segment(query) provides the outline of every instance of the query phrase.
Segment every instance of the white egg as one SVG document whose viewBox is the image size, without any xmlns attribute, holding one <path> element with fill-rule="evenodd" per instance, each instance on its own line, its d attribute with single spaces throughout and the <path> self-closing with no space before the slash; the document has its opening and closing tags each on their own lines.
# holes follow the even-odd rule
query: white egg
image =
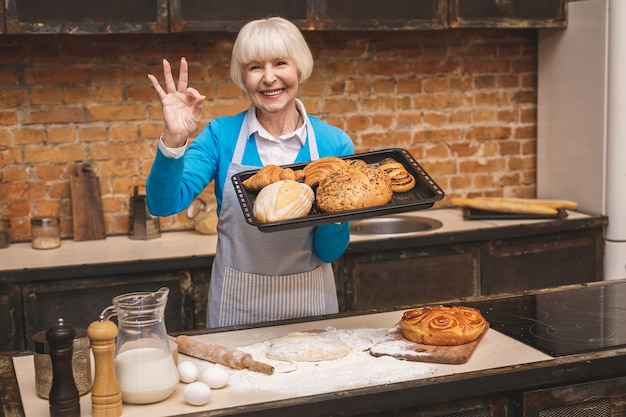
<svg viewBox="0 0 626 417">
<path fill-rule="evenodd" d="M 198 406 L 206 404 L 209 400 L 211 395 L 211 388 L 206 384 L 202 382 L 192 382 L 184 388 L 183 392 L 183 396 L 186 402 L 192 405 Z"/>
<path fill-rule="evenodd" d="M 208 385 L 211 389 L 218 389 L 223 387 L 227 385 L 229 378 L 229 374 L 222 368 L 218 366 L 213 366 L 204 370 L 201 375 L 201 380 Z"/>
<path fill-rule="evenodd" d="M 198 367 L 193 362 L 189 361 L 183 361 L 178 364 L 177 368 L 179 376 L 181 381 L 185 383 L 190 383 L 196 381 L 198 377 L 199 373 Z"/>
</svg>

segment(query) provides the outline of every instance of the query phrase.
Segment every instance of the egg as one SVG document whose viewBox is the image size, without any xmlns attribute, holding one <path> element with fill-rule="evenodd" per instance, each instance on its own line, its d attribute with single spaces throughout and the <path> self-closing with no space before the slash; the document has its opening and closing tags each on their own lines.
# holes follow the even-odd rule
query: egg
<svg viewBox="0 0 626 417">
<path fill-rule="evenodd" d="M 212 366 L 204 370 L 201 375 L 201 380 L 208 385 L 211 389 L 218 389 L 224 387 L 228 382 L 229 378 L 229 374 L 222 368 L 218 366 Z"/>
<path fill-rule="evenodd" d="M 177 367 L 178 373 L 181 381 L 185 383 L 190 383 L 196 381 L 198 377 L 199 373 L 198 367 L 193 362 L 189 361 L 181 361 Z"/>
<path fill-rule="evenodd" d="M 183 396 L 185 400 L 188 404 L 196 406 L 200 406 L 205 404 L 209 401 L 211 394 L 211 389 L 208 385 L 203 382 L 192 382 L 184 388 L 183 392 Z"/>
</svg>

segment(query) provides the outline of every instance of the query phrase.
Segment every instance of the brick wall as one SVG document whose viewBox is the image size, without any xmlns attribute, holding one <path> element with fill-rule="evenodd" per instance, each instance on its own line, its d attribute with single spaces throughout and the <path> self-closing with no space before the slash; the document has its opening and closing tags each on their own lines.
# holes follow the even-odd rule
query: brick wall
<svg viewBox="0 0 626 417">
<path fill-rule="evenodd" d="M 134 185 L 144 185 L 156 148 L 156 139 L 162 131 L 161 108 L 145 74 L 153 73 L 162 79 L 161 58 L 166 58 L 176 64 L 183 54 L 190 63 L 190 84 L 207 96 L 203 122 L 247 108 L 248 100 L 229 80 L 228 64 L 234 33 L 206 33 L 178 35 L 108 35 L 86 36 L 58 35 L 0 36 L 0 216 L 11 218 L 12 242 L 30 240 L 29 217 L 39 215 L 60 215 L 64 237 L 72 237 L 72 218 L 69 181 L 77 161 L 91 162 L 99 177 L 108 236 L 128 233 L 129 198 Z M 302 86 L 301 96 L 309 112 L 346 130 L 352 136 L 357 152 L 394 147 L 408 148 L 449 196 L 460 195 L 497 195 L 531 197 L 535 196 L 536 136 L 536 30 L 451 30 L 441 31 L 341 32 L 306 32 L 317 63 L 312 78 Z M 189 229 L 191 225 L 183 213 L 162 220 L 162 230 Z M 447 199 L 437 205 L 445 206 Z"/>
</svg>

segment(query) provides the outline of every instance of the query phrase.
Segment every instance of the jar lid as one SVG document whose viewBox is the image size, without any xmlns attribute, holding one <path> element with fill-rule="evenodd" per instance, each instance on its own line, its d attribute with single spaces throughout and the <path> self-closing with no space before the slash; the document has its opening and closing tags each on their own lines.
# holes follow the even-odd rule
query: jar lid
<svg viewBox="0 0 626 417">
<path fill-rule="evenodd" d="M 46 337 L 46 330 L 44 330 L 39 332 L 32 336 L 32 339 L 34 348 L 34 352 L 40 354 L 49 354 L 50 352 L 49 346 Z M 73 351 L 75 352 L 90 348 L 90 342 L 86 330 L 81 328 L 75 328 L 76 333 L 73 342 Z"/>
<path fill-rule="evenodd" d="M 57 217 L 35 217 L 31 218 L 31 225 L 40 226 L 57 226 L 59 223 L 59 218 Z"/>
</svg>

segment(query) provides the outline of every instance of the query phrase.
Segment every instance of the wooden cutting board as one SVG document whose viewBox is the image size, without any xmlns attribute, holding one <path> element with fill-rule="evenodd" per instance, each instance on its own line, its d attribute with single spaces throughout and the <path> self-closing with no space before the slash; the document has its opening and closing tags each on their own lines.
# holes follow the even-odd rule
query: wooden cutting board
<svg viewBox="0 0 626 417">
<path fill-rule="evenodd" d="M 403 360 L 421 362 L 449 364 L 462 364 L 467 362 L 487 331 L 488 327 L 483 332 L 476 340 L 462 345 L 454 346 L 437 346 L 420 344 L 409 341 L 403 337 L 400 325 L 399 323 L 385 334 L 386 335 L 370 349 L 370 354 L 377 357 L 384 356 L 389 356 Z"/>
<path fill-rule="evenodd" d="M 72 204 L 73 228 L 73 241 L 97 240 L 106 238 L 106 234 L 99 181 L 92 168 L 88 163 L 76 164 L 76 172 L 70 179 L 70 188 Z"/>
</svg>

